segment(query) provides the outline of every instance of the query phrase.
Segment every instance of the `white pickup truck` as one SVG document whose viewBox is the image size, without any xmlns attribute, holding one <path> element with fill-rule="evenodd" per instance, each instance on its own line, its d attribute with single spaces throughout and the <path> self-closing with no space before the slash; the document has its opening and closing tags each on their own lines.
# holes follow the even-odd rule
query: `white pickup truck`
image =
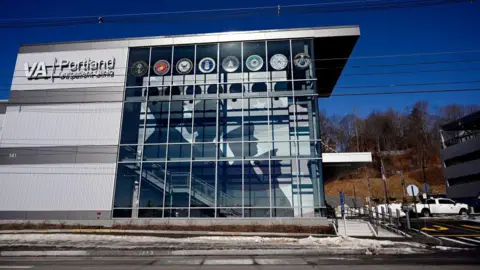
<svg viewBox="0 0 480 270">
<path fill-rule="evenodd" d="M 429 198 L 421 202 L 412 205 L 412 210 L 414 214 L 416 210 L 420 214 L 424 216 L 429 216 L 441 214 L 442 215 L 453 215 L 451 214 L 460 215 L 468 215 L 468 204 L 459 203 L 447 198 Z"/>
</svg>

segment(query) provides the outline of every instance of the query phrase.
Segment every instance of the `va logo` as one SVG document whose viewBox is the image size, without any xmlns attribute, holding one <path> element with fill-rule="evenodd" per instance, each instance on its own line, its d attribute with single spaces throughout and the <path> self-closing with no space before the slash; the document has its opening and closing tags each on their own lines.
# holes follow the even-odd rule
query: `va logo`
<svg viewBox="0 0 480 270">
<path fill-rule="evenodd" d="M 25 63 L 24 66 L 25 74 L 27 78 L 28 79 L 43 77 L 47 77 L 47 70 L 46 66 L 44 62 L 34 62 L 31 67 L 28 63 Z"/>
</svg>

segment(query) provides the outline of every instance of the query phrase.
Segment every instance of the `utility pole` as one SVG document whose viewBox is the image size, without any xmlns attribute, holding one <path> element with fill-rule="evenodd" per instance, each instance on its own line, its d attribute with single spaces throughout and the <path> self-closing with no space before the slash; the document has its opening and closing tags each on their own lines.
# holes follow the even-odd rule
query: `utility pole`
<svg viewBox="0 0 480 270">
<path fill-rule="evenodd" d="M 357 124 L 357 108 L 355 105 L 354 111 L 354 115 L 355 133 L 357 149 L 357 152 L 360 152 L 359 143 L 358 127 Z"/>
<path fill-rule="evenodd" d="M 384 187 L 385 199 L 386 204 L 387 204 L 388 206 L 389 202 L 387 187 L 387 179 L 384 167 L 383 160 L 380 156 L 381 166 L 381 170 Z"/>
</svg>

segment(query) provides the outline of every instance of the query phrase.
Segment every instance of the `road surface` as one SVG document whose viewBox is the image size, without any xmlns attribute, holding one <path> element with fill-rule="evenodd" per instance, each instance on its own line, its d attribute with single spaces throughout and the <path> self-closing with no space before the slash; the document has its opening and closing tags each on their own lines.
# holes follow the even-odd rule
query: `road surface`
<svg viewBox="0 0 480 270">
<path fill-rule="evenodd" d="M 431 236 L 441 240 L 445 244 L 461 247 L 480 248 L 480 223 L 466 220 L 462 220 L 430 218 L 426 218 L 422 219 L 415 219 L 411 221 L 411 227 L 421 231 Z"/>
<path fill-rule="evenodd" d="M 300 256 L 274 256 L 200 257 L 195 256 L 183 257 L 124 257 L 120 258 L 112 257 L 103 257 L 99 258 L 81 257 L 37 258 L 10 258 L 0 257 L 0 269 L 70 269 L 75 270 L 98 269 L 108 270 L 112 269 L 138 269 L 142 270 L 167 269 L 189 270 L 198 269 L 254 270 L 263 269 L 301 269 L 356 270 L 388 269 L 395 270 L 417 270 L 421 268 L 444 270 L 463 269 L 461 270 L 479 269 L 478 251 L 460 252 L 449 252 L 426 255 L 351 256 L 304 257 Z"/>
</svg>

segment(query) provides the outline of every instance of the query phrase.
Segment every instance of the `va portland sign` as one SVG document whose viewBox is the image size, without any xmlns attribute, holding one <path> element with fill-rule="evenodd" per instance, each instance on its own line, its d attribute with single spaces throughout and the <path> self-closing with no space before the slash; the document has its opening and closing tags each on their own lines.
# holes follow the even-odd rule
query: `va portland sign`
<svg viewBox="0 0 480 270">
<path fill-rule="evenodd" d="M 54 58 L 54 62 L 53 65 L 48 65 L 43 62 L 24 63 L 24 69 L 26 78 L 30 80 L 35 79 L 51 79 L 53 82 L 56 77 L 62 80 L 72 80 L 86 78 L 94 78 L 115 77 L 115 57 L 105 60 L 91 60 L 90 58 L 80 61 L 71 61 L 67 59 L 62 59 Z"/>
</svg>

